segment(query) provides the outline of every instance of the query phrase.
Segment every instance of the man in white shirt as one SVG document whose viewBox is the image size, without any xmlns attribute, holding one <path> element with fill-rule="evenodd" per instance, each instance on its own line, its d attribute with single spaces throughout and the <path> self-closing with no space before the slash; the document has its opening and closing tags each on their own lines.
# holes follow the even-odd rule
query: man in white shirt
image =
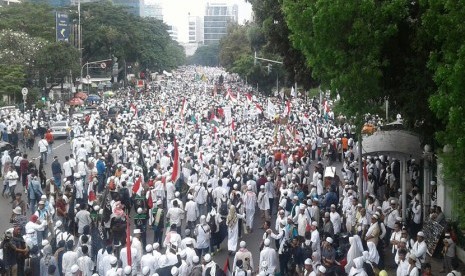
<svg viewBox="0 0 465 276">
<path fill-rule="evenodd" d="M 187 199 L 188 197 L 188 202 L 186 202 L 185 208 L 187 224 L 187 228 L 192 229 L 194 229 L 196 220 L 199 216 L 199 210 L 197 205 L 196 202 L 193 201 L 193 195 L 189 194 L 188 193 Z"/>
<path fill-rule="evenodd" d="M 252 228 L 256 205 L 257 201 L 257 197 L 255 193 L 253 192 L 251 184 L 247 186 L 247 191 L 244 196 L 244 205 L 246 213 L 246 222 L 247 230 L 250 232 Z"/>
<path fill-rule="evenodd" d="M 75 216 L 75 222 L 79 223 L 78 224 L 78 233 L 81 234 L 82 234 L 84 230 L 83 230 L 86 225 L 90 225 L 92 221 L 90 215 L 89 211 L 86 210 L 86 204 L 82 204 L 81 206 L 80 204 L 80 211 L 77 212 Z"/>
<path fill-rule="evenodd" d="M 336 206 L 333 204 L 332 204 L 330 209 L 331 209 L 330 215 L 330 219 L 333 224 L 334 232 L 335 235 L 339 233 L 341 230 L 341 226 L 342 222 L 340 214 L 336 211 Z"/>
<path fill-rule="evenodd" d="M 184 217 L 185 211 L 180 208 L 179 209 L 178 203 L 177 201 L 173 201 L 173 205 L 172 208 L 169 209 L 166 216 L 169 220 L 171 225 L 176 225 L 176 230 L 179 235 L 181 232 L 181 224 Z"/>
<path fill-rule="evenodd" d="M 421 231 L 420 230 L 417 234 L 417 240 L 412 247 L 412 248 L 410 253 L 416 257 L 416 267 L 421 270 L 421 266 L 426 260 L 427 246 L 425 241 L 424 240 L 425 234 Z"/>
<path fill-rule="evenodd" d="M 64 175 L 68 181 L 74 182 L 73 181 L 72 177 L 73 175 L 73 168 L 72 168 L 69 160 L 69 156 L 65 156 L 65 162 L 64 162 L 62 167 L 63 169 Z"/>
<path fill-rule="evenodd" d="M 49 146 L 47 140 L 43 137 L 38 143 L 39 150 L 41 158 L 45 165 L 46 163 L 47 165 L 47 161 L 48 147 Z"/>
</svg>

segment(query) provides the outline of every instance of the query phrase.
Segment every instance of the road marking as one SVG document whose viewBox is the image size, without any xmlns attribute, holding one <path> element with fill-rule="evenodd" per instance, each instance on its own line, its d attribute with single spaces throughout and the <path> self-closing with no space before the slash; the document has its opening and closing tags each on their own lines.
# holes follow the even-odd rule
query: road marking
<svg viewBox="0 0 465 276">
<path fill-rule="evenodd" d="M 52 148 L 52 150 L 55 150 L 63 146 L 64 145 L 68 144 L 69 143 L 65 141 L 66 142 L 64 142 L 61 144 L 57 146 Z M 40 155 L 34 158 L 31 159 L 33 160 L 40 159 Z"/>
</svg>

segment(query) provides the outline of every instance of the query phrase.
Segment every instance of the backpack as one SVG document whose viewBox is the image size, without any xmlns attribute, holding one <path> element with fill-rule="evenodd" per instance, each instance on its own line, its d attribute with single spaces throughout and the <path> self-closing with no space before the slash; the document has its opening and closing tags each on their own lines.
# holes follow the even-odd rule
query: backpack
<svg viewBox="0 0 465 276">
<path fill-rule="evenodd" d="M 227 200 L 225 201 L 224 202 L 222 198 L 221 200 L 221 203 L 219 211 L 219 214 L 222 216 L 226 216 L 228 215 L 228 211 Z"/>
<path fill-rule="evenodd" d="M 213 204 L 214 200 L 212 194 L 213 193 L 208 192 L 208 189 L 207 192 L 207 196 L 206 201 L 208 206 L 211 206 Z"/>
<path fill-rule="evenodd" d="M 210 215 L 210 218 L 208 222 L 209 228 L 210 226 L 211 233 L 215 233 L 217 232 L 216 215 Z"/>
</svg>

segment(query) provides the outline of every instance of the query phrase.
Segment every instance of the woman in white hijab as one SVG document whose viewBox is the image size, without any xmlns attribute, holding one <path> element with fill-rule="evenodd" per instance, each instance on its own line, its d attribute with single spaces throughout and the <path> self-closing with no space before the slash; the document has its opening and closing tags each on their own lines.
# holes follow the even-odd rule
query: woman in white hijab
<svg viewBox="0 0 465 276">
<path fill-rule="evenodd" d="M 376 246 L 373 242 L 367 242 L 368 252 L 369 253 L 368 257 L 368 261 L 369 261 L 373 264 L 378 265 L 379 261 L 379 255 Z"/>
<path fill-rule="evenodd" d="M 354 259 L 359 257 L 362 256 L 363 248 L 363 246 L 360 237 L 357 235 L 352 236 L 354 237 L 349 237 L 350 248 L 349 249 L 347 255 L 347 263 L 345 267 L 346 274 L 347 273 L 349 273 L 354 265 L 353 260 L 354 262 Z"/>
<path fill-rule="evenodd" d="M 353 260 L 354 266 L 355 267 L 352 267 L 348 276 L 367 276 L 367 274 L 363 268 L 364 261 L 363 256 L 359 257 L 358 257 Z"/>
</svg>

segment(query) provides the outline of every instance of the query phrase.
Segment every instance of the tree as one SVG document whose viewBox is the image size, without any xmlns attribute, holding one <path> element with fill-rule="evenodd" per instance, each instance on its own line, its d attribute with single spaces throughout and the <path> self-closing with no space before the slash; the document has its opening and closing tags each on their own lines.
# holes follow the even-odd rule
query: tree
<svg viewBox="0 0 465 276">
<path fill-rule="evenodd" d="M 218 60 L 219 52 L 219 45 L 217 44 L 213 44 L 211 45 L 207 45 L 198 47 L 193 55 L 187 59 L 187 63 L 190 64 L 195 65 L 210 66 L 214 66 L 212 67 L 218 66 L 219 62 Z"/>
<path fill-rule="evenodd" d="M 312 73 L 306 62 L 301 50 L 294 46 L 289 37 L 291 34 L 284 16 L 283 9 L 283 1 L 267 0 L 249 0 L 253 8 L 256 24 L 261 27 L 257 37 L 256 43 L 252 43 L 254 50 L 258 51 L 262 50 L 265 55 L 272 54 L 276 54 L 282 58 L 284 67 L 289 78 L 288 85 L 293 85 L 297 81 L 299 86 L 302 85 L 304 89 L 308 89 L 317 86 L 318 82 L 312 77 Z M 264 40 L 261 42 L 260 35 L 264 35 Z"/>
<path fill-rule="evenodd" d="M 33 37 L 37 37 L 49 41 L 55 41 L 55 15 L 51 6 L 44 4 L 36 4 L 25 2 L 23 3 L 5 6 L 4 5 L 0 11 L 0 30 L 11 30 L 17 32 L 25 33 Z"/>
<path fill-rule="evenodd" d="M 219 56 L 220 64 L 228 70 L 232 68 L 234 61 L 238 60 L 240 56 L 248 55 L 252 56 L 252 52 L 251 50 L 247 32 L 249 26 L 243 26 L 237 24 L 233 25 L 230 25 L 228 29 L 227 35 L 223 37 L 220 41 L 219 45 L 220 49 Z"/>
<path fill-rule="evenodd" d="M 45 89 L 49 90 L 55 86 L 61 85 L 63 87 L 66 77 L 76 76 L 80 74 L 79 57 L 79 50 L 68 43 L 64 42 L 56 42 L 48 44 L 39 51 L 36 66 L 40 73 L 40 78 L 42 83 L 45 83 L 45 79 L 47 78 L 48 82 L 53 84 Z"/>
<path fill-rule="evenodd" d="M 434 1 L 426 0 L 422 2 L 426 8 L 422 18 L 426 40 L 436 47 L 431 53 L 428 66 L 434 73 L 434 80 L 437 86 L 437 90 L 429 99 L 430 107 L 445 126 L 444 130 L 438 131 L 436 136 L 439 142 L 452 150 L 441 155 L 444 169 L 444 175 L 455 199 L 454 204 L 456 218 L 463 228 L 465 224 L 465 191 L 462 184 L 465 179 L 465 161 L 463 157 L 465 153 L 465 101 L 463 94 L 465 87 L 465 81 L 463 77 L 465 73 L 465 39 L 462 31 L 465 25 L 463 18 L 465 18 L 465 3 L 461 1 Z"/>
<path fill-rule="evenodd" d="M 16 98 L 20 98 L 20 93 L 23 86 L 25 82 L 26 78 L 23 67 L 19 65 L 12 65 L 0 64 L 0 94 L 3 98 L 7 97 L 8 101 L 10 101 Z"/>
<path fill-rule="evenodd" d="M 0 30 L 0 63 L 3 64 L 15 65 L 16 64 L 22 65 L 31 64 L 31 65 L 35 62 L 37 55 L 38 51 L 44 46 L 46 42 L 42 39 L 30 36 L 26 33 L 8 30 Z"/>
<path fill-rule="evenodd" d="M 301 1 L 283 0 L 283 8 L 294 45 L 303 52 L 315 78 L 320 80 L 323 87 L 340 93 L 342 97 L 340 103 L 341 107 L 349 115 L 364 115 L 360 113 L 380 113 L 382 105 L 387 97 L 390 103 L 390 109 L 394 114 L 401 113 L 408 127 L 421 133 L 430 141 L 434 128 L 439 126 L 427 106 L 427 98 L 435 90 L 430 71 L 426 68 L 430 47 L 418 33 L 419 27 L 419 8 L 416 2 L 406 2 L 402 0 L 376 1 L 348 1 L 340 0 L 328 2 L 322 1 Z"/>
</svg>

